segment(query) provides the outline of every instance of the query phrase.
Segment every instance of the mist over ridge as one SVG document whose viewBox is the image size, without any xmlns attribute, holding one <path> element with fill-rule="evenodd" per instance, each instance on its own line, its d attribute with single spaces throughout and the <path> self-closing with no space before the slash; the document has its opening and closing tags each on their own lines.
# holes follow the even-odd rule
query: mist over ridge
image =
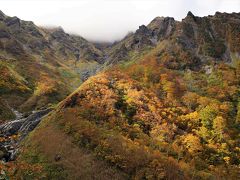
<svg viewBox="0 0 240 180">
<path fill-rule="evenodd" d="M 12 1 L 3 0 L 1 3 L 1 10 L 10 16 L 16 16 L 21 19 L 33 21 L 37 26 L 60 26 L 68 33 L 77 34 L 91 41 L 102 41 L 111 42 L 122 39 L 128 32 L 137 30 L 139 26 L 143 24 L 147 25 L 151 20 L 158 16 L 168 17 L 173 17 L 179 21 L 185 17 L 188 11 L 192 11 L 195 16 L 206 16 L 210 14 L 214 15 L 216 11 L 232 13 L 231 12 L 238 12 L 240 8 L 240 1 L 236 0 L 214 0 L 210 1 L 206 0 L 197 0 L 193 1 L 185 0 L 172 1 L 162 0 L 158 1 L 154 0 L 149 1 L 145 0 L 132 0 L 128 1 L 118 0 L 111 1 L 107 0 L 92 0 L 88 1 L 84 0 L 78 1 L 73 0 L 71 1 L 67 1 L 63 0 L 59 1 L 52 0 L 48 1 L 43 1 L 37 0 L 33 1 L 23 0 L 25 1 L 10 0 Z"/>
</svg>

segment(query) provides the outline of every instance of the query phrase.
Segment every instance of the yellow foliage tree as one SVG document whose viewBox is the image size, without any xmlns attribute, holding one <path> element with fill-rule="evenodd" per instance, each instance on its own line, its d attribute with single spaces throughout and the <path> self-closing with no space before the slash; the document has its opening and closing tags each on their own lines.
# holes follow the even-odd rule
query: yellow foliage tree
<svg viewBox="0 0 240 180">
<path fill-rule="evenodd" d="M 200 152 L 200 150 L 201 152 L 203 148 L 200 141 L 199 137 L 196 136 L 192 134 L 187 134 L 187 135 L 183 137 L 183 143 L 185 147 L 190 154 L 194 155 Z"/>
</svg>

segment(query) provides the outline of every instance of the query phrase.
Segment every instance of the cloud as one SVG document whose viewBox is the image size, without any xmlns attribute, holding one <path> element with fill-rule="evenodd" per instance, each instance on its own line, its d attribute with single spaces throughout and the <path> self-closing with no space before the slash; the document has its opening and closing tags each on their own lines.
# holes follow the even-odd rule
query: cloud
<svg viewBox="0 0 240 180">
<path fill-rule="evenodd" d="M 171 16 L 178 20 L 180 20 L 185 17 L 188 11 L 191 10 L 195 15 L 202 16 L 215 13 L 217 11 L 222 11 L 231 12 L 240 10 L 240 0 L 0 0 L 1 4 L 1 10 L 8 15 L 13 16 L 17 16 L 22 19 L 34 21 L 38 25 L 62 26 L 67 32 L 78 34 L 90 40 L 111 41 L 122 38 L 127 32 L 136 30 L 140 24 L 148 24 L 155 16 Z"/>
</svg>

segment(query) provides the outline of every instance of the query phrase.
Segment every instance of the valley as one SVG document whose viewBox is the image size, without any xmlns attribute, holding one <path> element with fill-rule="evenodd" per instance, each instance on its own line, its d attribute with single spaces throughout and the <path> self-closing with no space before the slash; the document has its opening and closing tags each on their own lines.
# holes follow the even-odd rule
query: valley
<svg viewBox="0 0 240 180">
<path fill-rule="evenodd" d="M 238 179 L 240 157 L 240 13 L 224 13 L 216 12 L 215 15 L 199 17 L 190 12 L 180 22 L 170 17 L 156 17 L 147 25 L 141 25 L 134 33 L 130 33 L 121 40 L 112 44 L 92 43 L 79 36 L 66 33 L 61 27 L 55 28 L 38 27 L 33 22 L 21 20 L 16 17 L 9 17 L 0 11 L 0 160 L 0 178 L 11 179 L 173 179 Z"/>
</svg>

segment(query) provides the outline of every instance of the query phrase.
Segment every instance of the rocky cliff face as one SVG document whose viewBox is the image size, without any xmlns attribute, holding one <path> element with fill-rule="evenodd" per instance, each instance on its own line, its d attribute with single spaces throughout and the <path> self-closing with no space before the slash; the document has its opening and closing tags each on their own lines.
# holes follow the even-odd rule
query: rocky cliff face
<svg viewBox="0 0 240 180">
<path fill-rule="evenodd" d="M 40 54 L 44 51 L 50 51 L 66 59 L 74 58 L 77 60 L 81 59 L 92 60 L 99 62 L 103 62 L 103 55 L 101 51 L 97 49 L 94 45 L 83 38 L 79 36 L 72 35 L 66 34 L 61 27 L 55 28 L 50 29 L 37 27 L 33 22 L 29 21 L 23 21 L 16 17 L 9 17 L 4 14 L 0 11 L 0 20 L 1 26 L 0 31 L 1 43 L 4 48 L 9 41 L 12 41 L 11 46 L 16 43 L 15 51 L 11 53 L 13 53 L 14 55 L 17 52 L 23 51 Z M 11 49 L 7 49 L 10 53 L 13 48 Z"/>
<path fill-rule="evenodd" d="M 240 14 L 236 13 L 230 14 L 217 12 L 214 16 L 198 17 L 189 12 L 185 18 L 180 22 L 168 17 L 167 18 L 159 17 L 155 18 L 149 25 L 145 26 L 143 25 L 133 34 L 124 39 L 109 50 L 109 62 L 117 62 L 123 60 L 131 59 L 131 52 L 140 53 L 145 50 L 143 49 L 156 47 L 164 41 L 171 45 L 173 47 L 165 47 L 165 49 L 174 49 L 179 48 L 183 51 L 189 51 L 193 57 L 201 59 L 203 61 L 211 58 L 228 62 L 232 61 L 235 55 L 239 56 L 240 21 Z"/>
<path fill-rule="evenodd" d="M 61 28 L 49 29 L 43 29 L 45 32 L 48 40 L 51 46 L 58 53 L 66 58 L 66 59 L 70 57 L 76 58 L 76 60 L 84 59 L 89 60 L 93 60 L 97 62 L 102 63 L 103 61 L 103 52 L 96 48 L 94 45 L 83 38 L 79 36 L 74 35 L 70 35 L 64 32 L 64 30 L 60 27 Z"/>
</svg>

